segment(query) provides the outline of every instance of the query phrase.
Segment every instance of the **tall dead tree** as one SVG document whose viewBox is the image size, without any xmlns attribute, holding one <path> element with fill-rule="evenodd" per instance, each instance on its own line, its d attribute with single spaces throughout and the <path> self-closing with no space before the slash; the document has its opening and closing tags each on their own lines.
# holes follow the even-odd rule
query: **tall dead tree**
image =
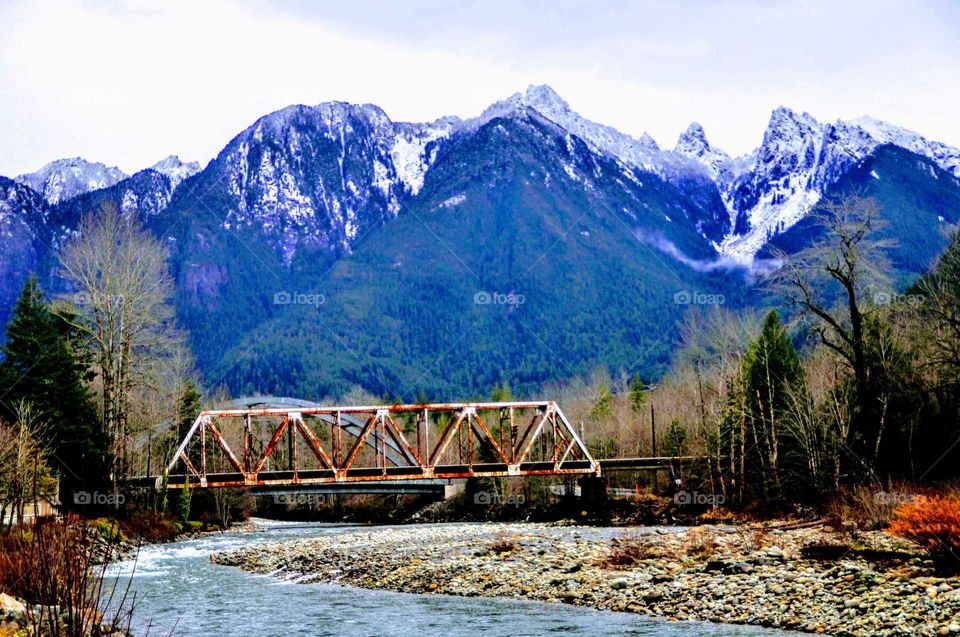
<svg viewBox="0 0 960 637">
<path fill-rule="evenodd" d="M 819 340 L 843 362 L 849 371 L 853 382 L 855 422 L 847 440 L 841 440 L 866 471 L 872 470 L 883 431 L 882 397 L 873 396 L 868 359 L 868 323 L 889 290 L 887 251 L 895 244 L 876 235 L 883 227 L 876 203 L 872 199 L 848 196 L 821 202 L 813 215 L 821 236 L 809 247 L 793 255 L 776 254 L 784 265 L 774 278 L 775 287 L 800 313 Z"/>
</svg>

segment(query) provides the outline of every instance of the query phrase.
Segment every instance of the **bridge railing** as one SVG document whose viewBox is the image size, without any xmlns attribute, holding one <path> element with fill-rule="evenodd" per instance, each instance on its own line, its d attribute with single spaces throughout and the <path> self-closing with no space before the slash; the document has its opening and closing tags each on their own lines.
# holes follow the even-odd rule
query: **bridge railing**
<svg viewBox="0 0 960 637">
<path fill-rule="evenodd" d="M 166 466 L 167 488 L 180 488 L 186 483 L 201 487 L 253 486 L 341 482 L 536 475 L 599 474 L 600 466 L 555 401 L 492 402 L 231 409 L 202 411 Z"/>
</svg>

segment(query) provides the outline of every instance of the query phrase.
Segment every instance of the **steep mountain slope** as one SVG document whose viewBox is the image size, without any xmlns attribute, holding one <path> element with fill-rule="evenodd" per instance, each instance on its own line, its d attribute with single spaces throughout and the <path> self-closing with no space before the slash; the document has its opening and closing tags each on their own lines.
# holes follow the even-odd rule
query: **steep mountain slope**
<svg viewBox="0 0 960 637">
<path fill-rule="evenodd" d="M 50 252 L 50 246 L 53 241 L 49 207 L 40 195 L 26 186 L 4 177 L 0 177 L 0 251 L 0 321 L 5 326 L 18 296 L 29 273 L 48 270 L 46 261 Z"/>
<path fill-rule="evenodd" d="M 665 363 L 676 331 L 673 327 L 694 293 L 723 293 L 731 304 L 740 296 L 728 279 L 700 273 L 664 252 L 666 245 L 680 246 L 700 257 L 716 256 L 695 230 L 695 209 L 679 190 L 652 174 L 635 171 L 636 182 L 621 177 L 623 167 L 529 108 L 518 108 L 454 136 L 440 148 L 420 193 L 393 222 L 370 233 L 324 275 L 300 277 L 273 318 L 249 335 L 225 357 L 214 373 L 238 391 L 288 391 L 314 398 L 341 393 L 353 383 L 411 400 L 421 394 L 446 397 L 479 395 L 502 378 L 524 391 L 604 364 L 652 373 Z"/>
<path fill-rule="evenodd" d="M 155 216 L 164 210 L 169 204 L 175 187 L 168 176 L 152 169 L 146 169 L 111 186 L 77 196 L 54 207 L 56 218 L 64 227 L 75 228 L 81 216 L 90 213 L 96 213 L 105 203 L 110 203 L 126 213 L 134 213 L 145 219 Z"/>
<path fill-rule="evenodd" d="M 753 156 L 750 167 L 739 175 L 725 190 L 724 196 L 734 220 L 733 231 L 722 243 L 721 252 L 748 264 L 768 241 L 804 219 L 822 195 L 854 166 L 884 144 L 893 144 L 924 157 L 956 176 L 960 176 L 960 149 L 929 141 L 917 134 L 870 118 L 832 124 L 822 124 L 807 113 L 800 113 L 781 107 L 773 112 L 760 147 Z"/>
<path fill-rule="evenodd" d="M 195 348 L 202 361 L 211 363 L 253 327 L 273 314 L 273 293 L 286 289 L 304 273 L 317 274 L 351 251 L 355 241 L 396 217 L 403 201 L 418 192 L 438 142 L 445 137 L 458 120 L 448 119 L 425 125 L 394 123 L 376 106 L 333 102 L 312 107 L 295 106 L 267 115 L 234 138 L 202 172 L 184 181 L 177 189 L 167 210 L 149 221 L 149 226 L 170 245 L 177 286 L 178 311 L 193 333 Z"/>
<path fill-rule="evenodd" d="M 946 246 L 949 238 L 960 225 L 960 178 L 941 168 L 931 160 L 894 145 L 884 145 L 856 164 L 827 189 L 824 197 L 862 196 L 871 198 L 877 203 L 883 226 L 877 233 L 878 237 L 892 240 L 895 244 L 889 251 L 895 281 L 901 289 L 927 271 Z M 769 257 L 778 249 L 791 254 L 800 250 L 822 235 L 823 229 L 810 217 L 802 220 L 767 244 L 758 256 Z"/>
<path fill-rule="evenodd" d="M 93 163 L 77 157 L 58 160 L 48 163 L 36 172 L 19 175 L 14 180 L 29 187 L 40 194 L 49 204 L 53 205 L 87 192 L 111 186 L 128 176 L 116 167 L 108 167 L 101 163 Z"/>
</svg>

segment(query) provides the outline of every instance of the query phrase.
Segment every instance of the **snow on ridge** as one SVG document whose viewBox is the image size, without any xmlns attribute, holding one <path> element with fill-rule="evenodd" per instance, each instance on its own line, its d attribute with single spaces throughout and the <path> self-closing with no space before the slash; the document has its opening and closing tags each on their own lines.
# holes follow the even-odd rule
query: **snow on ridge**
<svg viewBox="0 0 960 637">
<path fill-rule="evenodd" d="M 721 150 L 712 147 L 707 140 L 705 132 L 699 123 L 693 121 L 679 137 L 674 149 L 675 153 L 687 157 L 700 163 L 706 168 L 711 178 L 720 185 L 728 183 L 732 178 L 732 173 L 736 166 L 728 154 Z"/>
<path fill-rule="evenodd" d="M 583 140 L 593 151 L 612 157 L 628 168 L 638 168 L 665 178 L 702 170 L 699 163 L 677 153 L 662 150 L 655 140 L 646 132 L 638 139 L 621 132 L 613 127 L 595 122 L 585 118 L 575 111 L 548 85 L 530 85 L 524 93 L 516 93 L 491 105 L 477 117 L 464 121 L 464 128 L 477 128 L 497 117 L 509 116 L 527 109 L 531 109 L 567 132 Z"/>
<path fill-rule="evenodd" d="M 79 157 L 74 157 L 52 161 L 33 173 L 28 173 L 17 176 L 14 180 L 29 187 L 43 196 L 46 201 L 53 205 L 91 191 L 111 186 L 128 177 L 119 168 L 109 167 L 102 163 L 89 162 Z"/>
<path fill-rule="evenodd" d="M 398 126 L 390 151 L 390 156 L 399 180 L 411 194 L 417 194 L 422 187 L 425 177 L 433 158 L 426 155 L 426 149 L 429 143 L 450 136 L 460 122 L 458 118 L 445 118 L 429 124 L 407 124 Z"/>
<path fill-rule="evenodd" d="M 179 183 L 199 172 L 201 169 L 199 162 L 182 162 L 177 155 L 171 155 L 156 163 L 150 169 L 167 176 L 170 181 L 171 188 L 176 188 Z"/>
<path fill-rule="evenodd" d="M 918 134 L 871 117 L 822 124 L 810 115 L 779 106 L 772 114 L 761 145 L 748 172 L 731 184 L 724 194 L 724 200 L 731 209 L 731 216 L 744 214 L 749 223 L 749 230 L 741 235 L 730 234 L 720 245 L 721 253 L 742 261 L 749 261 L 774 236 L 787 230 L 809 213 L 825 190 L 855 164 L 884 144 L 892 144 L 927 158 L 954 175 L 960 176 L 960 149 L 926 139 Z M 736 201 L 733 191 L 744 188 L 754 193 L 755 199 L 749 205 Z"/>
</svg>

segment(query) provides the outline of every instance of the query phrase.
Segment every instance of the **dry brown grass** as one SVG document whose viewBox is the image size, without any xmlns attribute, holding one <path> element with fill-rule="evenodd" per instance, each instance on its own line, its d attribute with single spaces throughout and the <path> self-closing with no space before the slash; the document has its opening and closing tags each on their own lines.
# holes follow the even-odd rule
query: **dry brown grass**
<svg viewBox="0 0 960 637">
<path fill-rule="evenodd" d="M 692 527 L 686 531 L 683 544 L 684 550 L 687 555 L 698 557 L 705 557 L 713 555 L 719 547 L 714 530 L 708 528 L 698 527 Z"/>
<path fill-rule="evenodd" d="M 632 567 L 645 560 L 660 557 L 661 553 L 651 544 L 645 543 L 639 536 L 625 535 L 612 539 L 610 554 L 599 563 L 601 567 L 615 570 Z"/>
<path fill-rule="evenodd" d="M 763 527 L 758 526 L 756 527 L 742 529 L 739 533 L 740 538 L 740 542 L 744 549 L 748 551 L 760 551 L 767 547 L 770 540 L 769 531 Z"/>
<path fill-rule="evenodd" d="M 509 553 L 515 551 L 519 546 L 516 539 L 503 533 L 498 533 L 492 542 L 491 541 L 486 550 L 490 553 L 496 554 Z"/>
<path fill-rule="evenodd" d="M 95 532 L 76 518 L 65 521 L 38 521 L 34 526 L 14 528 L 0 541 L 0 590 L 27 600 L 27 619 L 31 631 L 53 637 L 83 637 L 105 631 L 128 631 L 132 612 L 132 600 L 127 599 L 128 588 L 116 587 L 107 595 L 103 589 L 106 564 L 98 564 L 102 549 L 96 545 Z M 111 543 L 105 552 L 109 554 L 114 547 Z M 109 609 L 111 617 L 103 617 Z"/>
<path fill-rule="evenodd" d="M 850 489 L 844 489 L 836 496 L 827 509 L 826 518 L 828 527 L 854 535 L 859 531 L 879 530 L 887 527 L 891 521 L 898 506 L 927 495 L 930 489 L 900 482 L 883 487 L 876 485 L 863 485 Z"/>
</svg>

